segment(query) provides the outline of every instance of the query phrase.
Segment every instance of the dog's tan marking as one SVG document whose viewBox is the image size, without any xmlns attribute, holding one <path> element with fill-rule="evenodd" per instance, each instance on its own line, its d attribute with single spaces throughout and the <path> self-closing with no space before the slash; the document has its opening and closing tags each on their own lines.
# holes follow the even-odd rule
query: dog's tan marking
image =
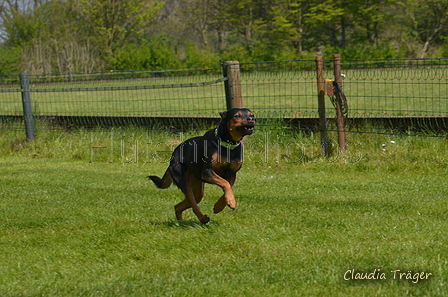
<svg viewBox="0 0 448 297">
<path fill-rule="evenodd" d="M 237 159 L 231 160 L 229 161 L 226 156 L 219 155 L 218 153 L 214 153 L 212 156 L 212 167 L 215 172 L 217 172 L 221 170 L 222 169 L 226 170 L 225 166 L 226 167 L 231 170 L 230 171 L 234 172 L 238 171 L 241 167 L 242 163 L 241 159 Z"/>
</svg>

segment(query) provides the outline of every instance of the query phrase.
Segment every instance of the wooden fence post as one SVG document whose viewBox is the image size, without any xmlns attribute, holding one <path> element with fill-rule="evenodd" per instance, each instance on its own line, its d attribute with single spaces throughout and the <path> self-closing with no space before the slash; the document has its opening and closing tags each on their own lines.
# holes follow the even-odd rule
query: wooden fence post
<svg viewBox="0 0 448 297">
<path fill-rule="evenodd" d="M 336 94 L 336 105 L 337 121 L 338 139 L 339 151 L 345 151 L 346 147 L 346 136 L 345 129 L 344 116 L 342 110 L 342 95 L 338 91 Z M 340 54 L 333 54 L 334 72 L 334 81 L 338 84 L 341 89 L 342 87 L 341 64 L 340 61 Z"/>
<path fill-rule="evenodd" d="M 26 131 L 26 136 L 29 141 L 34 140 L 34 126 L 31 101 L 30 94 L 29 88 L 30 90 L 29 83 L 28 74 L 26 73 L 22 73 L 18 76 L 20 77 L 20 81 L 22 92 L 21 90 L 22 96 L 22 103 L 24 118 L 25 127 Z"/>
<path fill-rule="evenodd" d="M 318 93 L 318 107 L 320 127 L 322 154 L 324 156 L 328 156 L 329 154 L 328 138 L 327 131 L 327 127 L 325 107 L 325 96 L 326 84 L 324 76 L 324 68 L 322 56 L 318 55 L 315 60 L 316 62 L 317 81 Z"/>
<path fill-rule="evenodd" d="M 226 105 L 228 110 L 234 108 L 241 108 L 243 107 L 241 87 L 240 74 L 240 65 L 238 61 L 225 61 L 222 63 L 223 71 L 223 76 L 229 78 L 224 83 L 225 89 L 226 101 Z"/>
</svg>

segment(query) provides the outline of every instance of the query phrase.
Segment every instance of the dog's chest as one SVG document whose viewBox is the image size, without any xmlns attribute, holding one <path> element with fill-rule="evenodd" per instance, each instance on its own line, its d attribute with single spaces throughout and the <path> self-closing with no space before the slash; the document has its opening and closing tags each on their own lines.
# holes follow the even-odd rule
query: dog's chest
<svg viewBox="0 0 448 297">
<path fill-rule="evenodd" d="M 237 172 L 241 168 L 242 164 L 242 154 L 241 149 L 232 150 L 228 149 L 223 149 L 217 152 L 212 155 L 212 168 L 218 175 L 223 176 Z"/>
</svg>

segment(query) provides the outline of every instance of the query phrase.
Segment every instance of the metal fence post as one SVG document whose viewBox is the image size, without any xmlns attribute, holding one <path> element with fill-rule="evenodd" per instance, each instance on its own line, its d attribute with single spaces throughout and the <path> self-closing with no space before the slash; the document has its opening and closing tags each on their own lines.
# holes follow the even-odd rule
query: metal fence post
<svg viewBox="0 0 448 297">
<path fill-rule="evenodd" d="M 223 71 L 223 76 L 229 78 L 224 83 L 225 89 L 226 101 L 226 105 L 228 110 L 234 108 L 241 108 L 243 107 L 241 87 L 240 74 L 240 65 L 238 61 L 225 61 L 222 63 Z"/>
<path fill-rule="evenodd" d="M 21 90 L 22 96 L 22 104 L 23 108 L 24 120 L 26 132 L 26 136 L 29 141 L 34 140 L 34 123 L 33 118 L 31 101 L 29 89 L 30 89 L 29 84 L 28 74 L 26 73 L 22 73 L 18 76 L 20 77 L 20 81 L 22 92 Z"/>
<path fill-rule="evenodd" d="M 345 129 L 344 116 L 342 110 L 342 101 L 341 94 L 337 91 L 336 102 L 337 123 L 338 137 L 338 142 L 340 151 L 345 151 L 346 147 L 346 138 Z M 333 54 L 334 72 L 334 78 L 336 83 L 342 88 L 341 64 L 340 61 L 340 54 Z"/>
<path fill-rule="evenodd" d="M 327 127 L 325 105 L 325 96 L 326 84 L 324 76 L 324 68 L 322 56 L 318 55 L 315 60 L 316 62 L 317 81 L 318 93 L 318 104 L 319 120 L 321 140 L 322 152 L 322 156 L 329 156 L 329 147 L 328 142 Z"/>
</svg>

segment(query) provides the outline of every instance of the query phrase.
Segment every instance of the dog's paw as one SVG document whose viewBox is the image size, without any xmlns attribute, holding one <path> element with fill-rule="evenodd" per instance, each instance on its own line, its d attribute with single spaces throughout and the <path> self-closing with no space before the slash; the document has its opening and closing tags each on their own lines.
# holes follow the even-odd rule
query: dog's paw
<svg viewBox="0 0 448 297">
<path fill-rule="evenodd" d="M 236 207 L 236 201 L 234 196 L 233 193 L 231 193 L 223 196 L 225 196 L 226 203 L 231 209 L 235 209 Z"/>
<path fill-rule="evenodd" d="M 205 216 L 199 221 L 203 224 L 207 224 L 210 220 L 210 219 L 207 215 L 203 215 Z"/>
<path fill-rule="evenodd" d="M 235 199 L 231 200 L 230 200 L 227 205 L 233 210 L 237 209 L 236 208 L 236 203 Z"/>
</svg>

